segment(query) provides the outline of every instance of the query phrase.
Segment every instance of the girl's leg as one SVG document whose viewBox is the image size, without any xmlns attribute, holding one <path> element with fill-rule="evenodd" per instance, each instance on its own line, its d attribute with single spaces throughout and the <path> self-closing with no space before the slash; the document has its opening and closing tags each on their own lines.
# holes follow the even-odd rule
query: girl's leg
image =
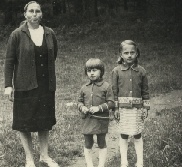
<svg viewBox="0 0 182 167">
<path fill-rule="evenodd" d="M 143 140 L 141 136 L 141 132 L 140 134 L 134 136 L 134 142 L 137 158 L 137 162 L 136 166 L 139 167 L 143 167 Z"/>
<path fill-rule="evenodd" d="M 85 141 L 84 153 L 87 166 L 88 167 L 93 167 L 92 154 L 93 139 L 93 135 L 92 134 L 90 135 L 84 135 Z"/>
<path fill-rule="evenodd" d="M 29 132 L 20 132 L 20 136 L 21 142 L 25 151 L 26 159 L 26 166 L 31 167 L 35 167 L 34 161 L 33 159 L 33 155 L 32 140 L 31 133 Z"/>
<path fill-rule="evenodd" d="M 97 167 L 104 167 L 106 160 L 107 156 L 107 152 L 106 139 L 105 140 L 106 134 L 98 134 L 97 137 L 97 141 L 99 148 L 99 166 Z"/>
<path fill-rule="evenodd" d="M 45 163 L 50 167 L 59 167 L 57 163 L 49 157 L 48 152 L 48 143 L 49 135 L 49 131 L 39 131 L 38 134 L 40 145 L 40 161 Z"/>
<path fill-rule="evenodd" d="M 128 165 L 127 155 L 128 145 L 128 135 L 122 134 L 121 135 L 119 143 L 120 141 L 120 147 L 121 161 L 121 167 L 127 167 Z"/>
</svg>

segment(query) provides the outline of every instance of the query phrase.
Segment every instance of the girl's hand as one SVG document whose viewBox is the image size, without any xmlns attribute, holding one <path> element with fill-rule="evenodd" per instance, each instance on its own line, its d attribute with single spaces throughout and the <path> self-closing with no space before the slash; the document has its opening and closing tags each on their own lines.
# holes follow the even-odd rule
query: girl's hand
<svg viewBox="0 0 182 167">
<path fill-rule="evenodd" d="M 148 116 L 148 110 L 146 108 L 142 108 L 142 112 L 143 110 L 142 115 L 142 119 L 145 120 Z"/>
<path fill-rule="evenodd" d="M 85 114 L 86 114 L 90 111 L 89 110 L 86 106 L 82 106 L 81 109 L 81 111 Z"/>
<path fill-rule="evenodd" d="M 115 109 L 114 116 L 117 121 L 121 120 L 120 119 L 120 114 L 118 109 Z"/>
<path fill-rule="evenodd" d="M 13 92 L 14 92 L 12 87 L 6 87 L 4 93 L 6 95 L 8 95 L 8 99 L 13 102 L 14 101 L 13 96 Z"/>
<path fill-rule="evenodd" d="M 99 112 L 100 108 L 97 106 L 93 106 L 89 109 L 89 113 L 90 112 L 93 114 L 97 112 Z"/>
</svg>

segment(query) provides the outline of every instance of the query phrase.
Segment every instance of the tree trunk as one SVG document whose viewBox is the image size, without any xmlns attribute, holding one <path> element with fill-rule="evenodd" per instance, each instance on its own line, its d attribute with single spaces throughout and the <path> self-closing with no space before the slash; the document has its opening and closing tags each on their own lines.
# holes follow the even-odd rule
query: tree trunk
<svg viewBox="0 0 182 167">
<path fill-rule="evenodd" d="M 96 0 L 94 0 L 94 12 L 96 17 L 98 17 L 98 1 Z"/>
</svg>

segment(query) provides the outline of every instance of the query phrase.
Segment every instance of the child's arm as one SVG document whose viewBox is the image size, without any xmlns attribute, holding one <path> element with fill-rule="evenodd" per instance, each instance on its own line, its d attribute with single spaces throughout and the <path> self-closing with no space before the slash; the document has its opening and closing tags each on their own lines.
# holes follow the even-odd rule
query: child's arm
<svg viewBox="0 0 182 167">
<path fill-rule="evenodd" d="M 119 109 L 118 98 L 118 76 L 117 71 L 115 68 L 112 72 L 112 88 L 114 95 L 115 107 L 114 111 L 115 109 L 115 114 L 114 115 L 116 119 L 120 119 Z"/>
<path fill-rule="evenodd" d="M 146 71 L 142 77 L 142 85 L 141 89 L 143 104 L 143 108 L 149 110 L 150 110 L 150 99 L 149 94 L 148 79 L 146 73 Z"/>
<path fill-rule="evenodd" d="M 82 112 L 86 114 L 89 110 L 84 104 L 84 95 L 82 90 L 81 88 L 78 99 L 78 103 L 77 107 L 78 105 L 78 109 L 81 113 Z"/>
</svg>

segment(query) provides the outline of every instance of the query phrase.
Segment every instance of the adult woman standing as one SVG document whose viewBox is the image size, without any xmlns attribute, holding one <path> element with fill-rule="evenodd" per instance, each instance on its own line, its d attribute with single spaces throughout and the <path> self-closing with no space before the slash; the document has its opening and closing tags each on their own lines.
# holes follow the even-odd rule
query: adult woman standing
<svg viewBox="0 0 182 167">
<path fill-rule="evenodd" d="M 7 46 L 5 65 L 5 92 L 13 102 L 13 122 L 12 129 L 20 131 L 20 138 L 26 154 L 26 163 L 25 167 L 35 167 L 32 151 L 32 143 L 31 132 L 38 132 L 38 135 L 40 143 L 40 162 L 46 163 L 50 167 L 58 167 L 58 164 L 49 157 L 48 152 L 48 142 L 49 132 L 56 123 L 55 112 L 55 93 L 56 87 L 55 66 L 55 62 L 57 55 L 57 41 L 53 30 L 40 24 L 42 17 L 41 5 L 35 1 L 30 1 L 24 8 L 24 15 L 26 19 L 25 23 L 11 33 Z"/>
</svg>

